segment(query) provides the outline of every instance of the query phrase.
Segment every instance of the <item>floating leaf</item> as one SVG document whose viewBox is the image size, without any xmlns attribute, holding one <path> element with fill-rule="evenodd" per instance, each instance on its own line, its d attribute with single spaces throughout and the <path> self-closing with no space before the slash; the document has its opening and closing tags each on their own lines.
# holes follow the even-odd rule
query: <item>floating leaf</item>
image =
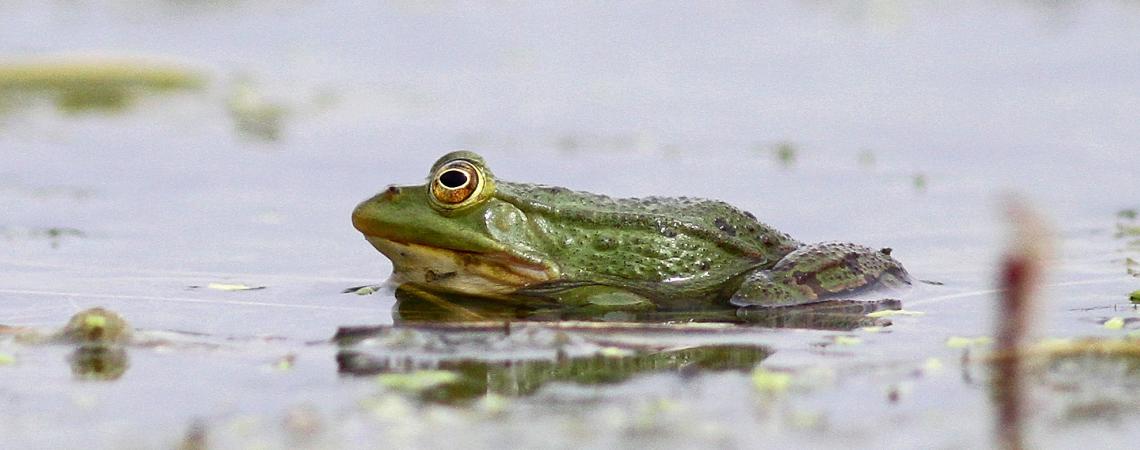
<svg viewBox="0 0 1140 450">
<path fill-rule="evenodd" d="M 206 287 L 210 289 L 225 291 L 235 291 L 256 290 L 265 289 L 267 286 L 251 286 L 239 283 L 234 284 L 226 283 L 209 283 Z"/>
<path fill-rule="evenodd" d="M 753 385 L 758 391 L 769 393 L 777 393 L 786 391 L 790 387 L 792 375 L 788 373 L 770 371 L 761 367 L 757 367 L 751 374 Z"/>
<path fill-rule="evenodd" d="M 1120 317 L 1113 317 L 1102 324 L 1107 329 L 1114 330 L 1118 330 L 1123 328 L 1125 324 L 1125 320 Z"/>
</svg>

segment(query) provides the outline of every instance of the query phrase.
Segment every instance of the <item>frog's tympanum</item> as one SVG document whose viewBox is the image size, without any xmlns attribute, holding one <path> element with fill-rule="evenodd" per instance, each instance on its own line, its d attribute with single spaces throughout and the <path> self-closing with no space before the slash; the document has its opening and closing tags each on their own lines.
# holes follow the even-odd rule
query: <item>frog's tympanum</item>
<svg viewBox="0 0 1140 450">
<path fill-rule="evenodd" d="M 556 302 L 564 306 L 628 310 L 683 310 L 720 305 L 760 309 L 805 306 L 853 296 L 877 288 L 907 286 L 911 280 L 901 264 L 890 256 L 890 249 L 876 250 L 849 243 L 804 244 L 761 222 L 751 214 L 722 202 L 702 199 L 656 197 L 621 199 L 549 186 L 508 182 L 496 179 L 481 157 L 473 152 L 459 151 L 442 156 L 431 168 L 425 185 L 391 187 L 358 205 L 352 215 L 353 224 L 373 246 L 393 261 L 395 282 L 411 284 L 428 291 L 504 299 L 529 298 Z"/>
</svg>

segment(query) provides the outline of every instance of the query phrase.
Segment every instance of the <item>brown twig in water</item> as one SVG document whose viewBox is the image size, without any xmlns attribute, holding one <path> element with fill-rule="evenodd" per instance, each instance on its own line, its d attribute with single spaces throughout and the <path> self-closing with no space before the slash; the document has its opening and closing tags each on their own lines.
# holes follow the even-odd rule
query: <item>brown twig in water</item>
<svg viewBox="0 0 1140 450">
<path fill-rule="evenodd" d="M 1042 220 L 1020 201 L 1013 199 L 1008 202 L 1008 214 L 1014 231 L 1013 244 L 1004 257 L 999 281 L 1002 293 L 999 308 L 996 352 L 1004 357 L 994 358 L 994 376 L 992 383 L 994 399 L 997 409 L 997 437 L 1002 449 L 1019 450 L 1025 447 L 1023 432 L 1026 412 L 1025 357 L 1025 342 L 1031 334 L 1037 310 L 1034 299 L 1049 248 L 1049 237 Z"/>
</svg>

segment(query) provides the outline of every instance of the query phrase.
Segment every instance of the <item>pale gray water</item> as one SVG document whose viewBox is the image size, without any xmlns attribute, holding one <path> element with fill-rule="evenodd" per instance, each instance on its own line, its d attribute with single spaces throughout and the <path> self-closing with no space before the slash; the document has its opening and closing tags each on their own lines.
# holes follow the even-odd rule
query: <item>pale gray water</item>
<svg viewBox="0 0 1140 450">
<path fill-rule="evenodd" d="M 163 56 L 201 70 L 209 78 L 204 90 L 148 96 L 121 113 L 62 113 L 46 99 L 4 104 L 0 119 L 0 324 L 57 327 L 79 309 L 101 304 L 120 312 L 139 329 L 199 332 L 222 350 L 132 350 L 125 378 L 110 383 L 72 382 L 64 348 L 0 344 L 17 362 L 0 368 L 0 434 L 19 447 L 157 447 L 176 445 L 195 419 L 205 423 L 210 442 L 223 447 L 308 445 L 345 447 L 550 445 L 598 447 L 613 445 L 991 447 L 990 402 L 981 367 L 966 367 L 981 381 L 967 382 L 948 337 L 991 335 L 994 268 L 1006 240 L 1000 206 L 1005 194 L 1019 193 L 1045 215 L 1058 235 L 1056 263 L 1047 281 L 1042 336 L 1122 336 L 1136 327 L 1108 331 L 1097 320 L 1137 316 L 1134 309 L 1072 310 L 1125 303 L 1140 282 L 1126 273 L 1125 258 L 1140 259 L 1140 250 L 1113 236 L 1117 210 L 1140 207 L 1140 6 L 1130 2 L 973 2 L 918 5 L 890 2 L 786 2 L 768 6 L 593 2 L 550 7 L 508 2 L 218 2 L 212 6 L 123 0 L 112 2 L 10 2 L 0 6 L 0 57 L 85 53 Z M 903 297 L 905 307 L 926 315 L 897 318 L 888 333 L 854 333 L 863 343 L 822 354 L 813 343 L 827 342 L 833 331 L 763 331 L 747 339 L 777 349 L 761 366 L 827 372 L 808 387 L 771 398 L 754 390 L 745 374 L 713 373 L 690 378 L 659 372 L 611 386 L 546 385 L 536 396 L 509 400 L 503 412 L 416 403 L 367 379 L 338 377 L 333 346 L 305 344 L 330 337 L 340 325 L 391 323 L 392 296 L 343 296 L 340 289 L 382 280 L 391 268 L 347 222 L 352 206 L 390 183 L 419 183 L 436 157 L 459 146 L 482 152 L 498 176 L 624 196 L 687 195 L 724 199 L 802 240 L 846 240 L 887 247 L 918 277 L 946 284 L 917 286 Z M 1091 441 L 1109 447 L 1135 441 L 1139 399 L 1108 384 L 1038 407 L 1030 443 L 1061 448 Z M 227 105 L 243 86 L 284 109 L 280 139 L 268 141 L 237 132 Z M 314 441 L 296 441 L 280 424 L 296 408 L 314 410 L 322 426 Z M 1119 400 L 1118 415 L 1068 420 L 1066 410 L 1104 398 Z M 269 288 L 241 293 L 189 288 L 214 282 L 241 282 Z M 798 147 L 795 164 L 784 168 L 769 150 L 783 140 Z M 84 237 L 45 238 L 51 227 L 76 228 Z M 943 367 L 919 378 L 909 375 L 935 357 Z M 290 371 L 272 369 L 286 353 L 298 358 Z M 896 404 L 886 400 L 891 388 L 904 392 Z M 384 409 L 361 404 L 378 397 Z"/>
</svg>

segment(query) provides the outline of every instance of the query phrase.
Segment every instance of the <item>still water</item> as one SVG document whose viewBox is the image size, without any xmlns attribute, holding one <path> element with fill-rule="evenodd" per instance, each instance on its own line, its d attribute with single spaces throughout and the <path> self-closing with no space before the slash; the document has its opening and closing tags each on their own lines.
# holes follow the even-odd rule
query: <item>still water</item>
<svg viewBox="0 0 1140 450">
<path fill-rule="evenodd" d="M 591 2 L 557 5 L 504 2 L 133 1 L 4 2 L 0 12 L 0 324 L 51 333 L 80 310 L 100 305 L 120 313 L 137 329 L 137 344 L 98 360 L 68 344 L 32 344 L 11 336 L 0 341 L 0 434 L 19 448 L 288 447 L 614 446 L 993 447 L 993 417 L 984 337 L 993 336 L 996 265 L 1009 240 L 1001 206 L 1012 195 L 1032 204 L 1051 226 L 1053 257 L 1040 296 L 1039 338 L 1123 337 L 1140 329 L 1127 295 L 1140 288 L 1140 247 L 1127 211 L 1140 207 L 1140 6 L 1131 2 L 780 2 L 773 5 Z M 394 294 L 342 295 L 345 288 L 382 281 L 392 268 L 350 226 L 351 208 L 387 185 L 421 183 L 435 158 L 457 147 L 479 151 L 502 179 L 544 183 L 619 196 L 684 195 L 728 200 L 802 241 L 842 240 L 889 248 L 922 283 L 900 296 L 906 311 L 887 328 L 834 331 L 710 327 L 680 330 L 637 327 L 622 330 L 528 325 L 460 331 L 397 325 L 362 340 L 329 341 L 341 328 L 392 325 L 398 318 Z M 1135 359 L 1056 360 L 1034 372 L 1027 445 L 1062 448 L 1092 442 L 1108 448 L 1136 441 L 1140 410 Z M 149 68 L 129 82 L 104 74 L 98 91 L 17 79 L 13 68 L 111 60 Z M 90 377 L 92 362 L 107 369 L 114 377 Z"/>
</svg>

